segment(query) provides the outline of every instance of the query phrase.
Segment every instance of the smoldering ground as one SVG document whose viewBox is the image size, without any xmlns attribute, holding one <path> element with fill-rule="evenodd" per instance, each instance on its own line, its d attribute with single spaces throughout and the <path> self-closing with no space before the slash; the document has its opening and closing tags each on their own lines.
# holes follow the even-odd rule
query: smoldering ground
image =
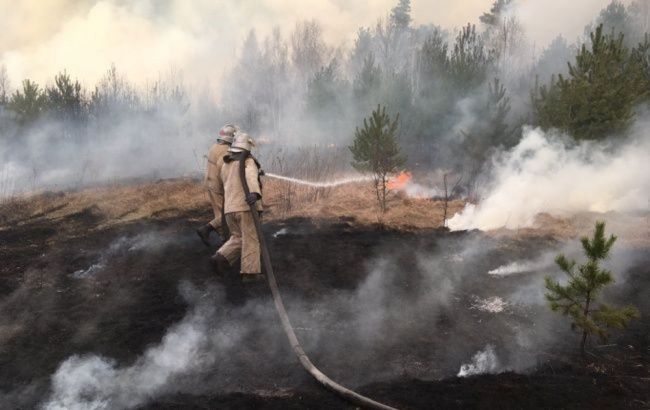
<svg viewBox="0 0 650 410">
<path fill-rule="evenodd" d="M 281 331 L 270 296 L 264 288 L 245 290 L 216 279 L 204 262 L 208 254 L 181 218 L 156 227 L 141 223 L 56 244 L 35 261 L 19 260 L 16 281 L 6 288 L 1 310 L 3 343 L 3 402 L 11 406 L 58 408 L 132 408 L 179 393 L 194 395 L 235 392 L 273 395 L 284 389 L 309 388 L 310 380 L 296 361 Z M 512 240 L 491 238 L 477 232 L 448 234 L 436 231 L 413 233 L 351 229 L 344 224 L 317 228 L 305 221 L 290 221 L 282 225 L 270 224 L 266 228 L 283 295 L 296 332 L 313 361 L 336 380 L 354 387 L 377 381 L 408 377 L 432 379 L 455 376 L 462 367 L 494 372 L 508 370 L 531 371 L 546 360 L 543 354 L 574 345 L 568 324 L 552 316 L 543 303 L 541 281 L 544 274 L 556 274 L 552 267 L 497 278 L 488 272 L 514 261 L 543 259 L 561 249 L 574 256 L 575 251 L 551 239 Z M 644 260 L 618 256 L 618 250 L 612 257 L 613 269 L 624 275 L 639 273 Z M 632 301 L 623 275 L 611 296 L 646 309 L 637 294 Z M 103 267 L 83 276 L 74 274 L 100 262 Z M 491 309 L 495 299 L 500 299 L 499 309 Z M 284 228 L 284 235 L 271 235 Z"/>
</svg>

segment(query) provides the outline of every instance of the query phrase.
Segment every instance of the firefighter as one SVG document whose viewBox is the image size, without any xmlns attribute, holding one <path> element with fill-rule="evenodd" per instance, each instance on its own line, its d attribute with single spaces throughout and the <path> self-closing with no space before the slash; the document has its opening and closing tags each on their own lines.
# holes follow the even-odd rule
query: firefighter
<svg viewBox="0 0 650 410">
<path fill-rule="evenodd" d="M 217 137 L 217 142 L 213 144 L 209 151 L 207 158 L 208 162 L 204 182 L 214 214 L 214 219 L 197 229 L 197 234 L 205 245 L 210 247 L 209 238 L 212 231 L 217 231 L 225 241 L 226 233 L 223 212 L 224 195 L 220 177 L 220 173 L 223 163 L 223 159 L 233 141 L 235 133 L 239 127 L 231 124 L 227 124 L 221 128 Z"/>
<path fill-rule="evenodd" d="M 241 278 L 243 282 L 253 282 L 263 279 L 261 272 L 261 253 L 260 244 L 253 218 L 250 211 L 252 205 L 258 213 L 262 211 L 262 195 L 260 177 L 262 173 L 260 165 L 250 152 L 254 144 L 248 134 L 241 132 L 236 132 L 233 142 L 229 149 L 229 154 L 224 157 L 220 175 L 224 193 L 224 211 L 226 223 L 231 235 L 228 241 L 211 257 L 219 272 L 227 271 L 237 260 L 241 258 Z M 245 177 L 250 193 L 246 196 L 240 176 L 241 161 L 244 161 Z"/>
</svg>

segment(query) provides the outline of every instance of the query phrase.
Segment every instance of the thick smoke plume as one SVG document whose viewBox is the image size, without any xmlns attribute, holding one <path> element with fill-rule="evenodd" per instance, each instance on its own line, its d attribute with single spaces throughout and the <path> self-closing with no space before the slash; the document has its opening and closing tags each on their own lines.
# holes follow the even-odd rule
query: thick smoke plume
<svg viewBox="0 0 650 410">
<path fill-rule="evenodd" d="M 612 211 L 629 212 L 647 209 L 650 186 L 650 170 L 648 163 L 650 152 L 650 141 L 642 134 L 619 146 L 607 149 L 600 145 L 589 143 L 568 144 L 564 139 L 537 129 L 524 129 L 523 137 L 518 145 L 495 159 L 491 180 L 485 188 L 485 194 L 478 205 L 471 204 L 449 221 L 449 227 L 454 230 L 474 228 L 484 230 L 502 227 L 513 228 L 532 226 L 538 213 L 543 212 L 564 216 L 582 212 L 597 212 L 602 213 Z"/>
<path fill-rule="evenodd" d="M 207 80 L 217 83 L 229 65 L 229 56 L 238 49 L 247 31 L 255 26 L 262 34 L 268 34 L 273 26 L 291 28 L 296 20 L 317 18 L 322 21 L 328 41 L 350 45 L 359 26 L 370 26 L 397 2 L 390 0 L 373 1 L 372 7 L 363 2 L 342 2 L 331 0 L 307 3 L 295 0 L 285 1 L 194 1 L 190 4 L 180 0 L 162 2 L 103 0 L 82 1 L 64 0 L 53 2 L 26 0 L 17 3 L 2 0 L 0 22 L 6 29 L 0 41 L 0 64 L 7 64 L 11 76 L 18 79 L 31 78 L 41 82 L 58 70 L 69 69 L 73 75 L 91 83 L 99 79 L 108 65 L 113 63 L 124 69 L 130 77 L 141 83 L 152 79 L 172 65 L 200 83 Z M 570 3 L 554 0 L 543 2 L 526 2 L 522 11 L 524 23 L 532 29 L 537 45 L 544 46 L 559 32 L 572 40 L 588 22 L 589 17 L 607 4 L 608 0 L 578 0 Z M 417 24 L 427 24 L 432 20 L 448 29 L 476 20 L 489 4 L 481 0 L 450 1 L 433 3 L 420 0 L 414 0 L 413 13 Z M 552 16 L 553 30 L 549 28 L 547 13 Z"/>
</svg>

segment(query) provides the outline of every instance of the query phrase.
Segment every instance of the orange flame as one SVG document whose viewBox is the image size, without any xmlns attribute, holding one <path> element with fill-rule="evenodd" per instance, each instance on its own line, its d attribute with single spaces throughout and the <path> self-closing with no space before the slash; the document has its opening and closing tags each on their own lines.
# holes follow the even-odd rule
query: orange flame
<svg viewBox="0 0 650 410">
<path fill-rule="evenodd" d="M 386 187 L 390 190 L 401 190 L 405 188 L 407 184 L 411 181 L 412 177 L 411 173 L 407 171 L 403 171 L 396 176 L 388 181 Z"/>
</svg>

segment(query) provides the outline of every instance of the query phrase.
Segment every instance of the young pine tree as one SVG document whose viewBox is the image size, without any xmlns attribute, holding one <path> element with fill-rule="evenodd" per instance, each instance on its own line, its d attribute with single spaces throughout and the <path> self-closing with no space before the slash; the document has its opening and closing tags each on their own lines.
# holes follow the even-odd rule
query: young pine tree
<svg viewBox="0 0 650 410">
<path fill-rule="evenodd" d="M 388 175 L 395 172 L 407 161 L 400 153 L 399 147 L 395 139 L 399 118 L 399 113 L 392 121 L 385 108 L 378 105 L 377 109 L 373 111 L 370 118 L 363 119 L 363 128 L 356 128 L 353 144 L 349 148 L 353 155 L 353 167 L 362 172 L 372 172 L 374 179 L 374 185 L 379 206 L 382 213 L 386 211 L 386 199 Z"/>
<path fill-rule="evenodd" d="M 631 306 L 617 308 L 600 303 L 595 307 L 599 292 L 614 281 L 611 271 L 600 267 L 599 263 L 608 257 L 611 248 L 616 240 L 616 236 L 612 235 L 605 239 L 605 222 L 597 222 L 592 239 L 584 237 L 580 240 L 588 260 L 583 264 L 578 266 L 576 271 L 576 261 L 567 259 L 563 254 L 557 256 L 556 263 L 569 277 L 569 281 L 564 285 L 549 277 L 545 277 L 546 297 L 552 310 L 571 317 L 573 321 L 572 328 L 582 330 L 582 336 L 580 348 L 584 356 L 587 338 L 591 335 L 597 335 L 603 340 L 607 340 L 609 327 L 622 328 L 627 326 L 631 319 L 639 317 L 639 313 L 637 309 Z"/>
</svg>

